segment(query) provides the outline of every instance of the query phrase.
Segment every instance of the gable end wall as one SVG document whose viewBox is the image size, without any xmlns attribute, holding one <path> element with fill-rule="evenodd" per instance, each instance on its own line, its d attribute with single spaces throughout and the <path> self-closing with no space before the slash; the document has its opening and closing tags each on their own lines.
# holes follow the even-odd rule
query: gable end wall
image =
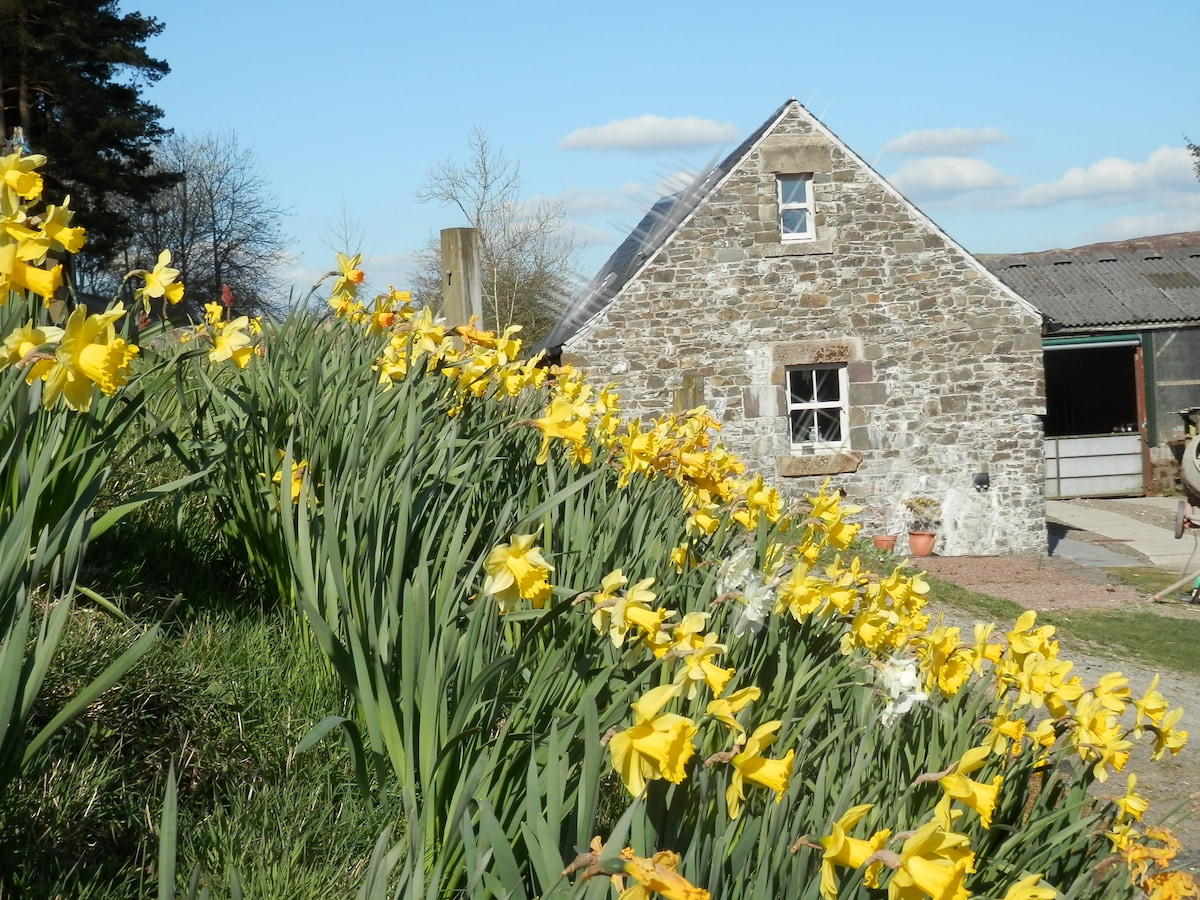
<svg viewBox="0 0 1200 900">
<path fill-rule="evenodd" d="M 847 490 L 849 502 L 864 505 L 865 534 L 906 531 L 902 499 L 927 494 L 942 501 L 943 519 L 937 551 L 944 554 L 1045 553 L 1042 356 L 1039 319 L 933 227 L 795 103 L 617 298 L 563 348 L 599 381 L 615 381 L 630 415 L 652 418 L 700 398 L 723 424 L 721 439 L 754 469 L 792 496 L 813 492 L 827 476 Z M 812 360 L 846 362 L 850 381 L 850 452 L 823 455 L 792 452 L 788 437 L 782 366 Z M 795 244 L 780 242 L 775 175 L 789 166 L 828 163 L 813 174 L 817 239 Z M 973 488 L 973 476 L 986 471 L 991 487 L 984 493 Z"/>
</svg>

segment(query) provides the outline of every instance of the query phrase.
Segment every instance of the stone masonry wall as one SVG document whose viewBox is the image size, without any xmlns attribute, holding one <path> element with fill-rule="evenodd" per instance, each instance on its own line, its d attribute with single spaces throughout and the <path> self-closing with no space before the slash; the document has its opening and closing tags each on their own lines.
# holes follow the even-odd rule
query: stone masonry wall
<svg viewBox="0 0 1200 900">
<path fill-rule="evenodd" d="M 848 501 L 864 506 L 865 534 L 906 532 L 904 497 L 930 495 L 943 504 L 937 551 L 945 555 L 1046 553 L 1042 428 L 1043 396 L 1040 321 L 886 186 L 793 102 L 780 122 L 742 160 L 730 176 L 610 305 L 563 349 L 601 382 L 616 381 L 628 413 L 649 418 L 672 411 L 674 397 L 699 395 L 723 426 L 722 441 L 789 496 L 811 493 L 828 477 L 848 492 Z M 851 451 L 837 454 L 807 454 L 790 449 L 783 382 L 784 365 L 827 360 L 848 363 Z M 813 171 L 816 239 L 806 243 L 780 243 L 775 174 Z M 980 492 L 972 485 L 975 473 L 988 473 L 990 488 Z"/>
</svg>

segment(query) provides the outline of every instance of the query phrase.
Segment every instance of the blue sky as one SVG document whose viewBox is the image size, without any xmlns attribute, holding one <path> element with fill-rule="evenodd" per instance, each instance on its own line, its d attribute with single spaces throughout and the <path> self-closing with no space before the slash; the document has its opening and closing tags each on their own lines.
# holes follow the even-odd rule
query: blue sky
<svg viewBox="0 0 1200 900">
<path fill-rule="evenodd" d="M 525 196 L 562 202 L 581 245 L 580 276 L 590 277 L 674 175 L 703 168 L 763 122 L 784 101 L 794 96 L 969 251 L 1029 251 L 1200 228 L 1200 192 L 1182 136 L 1200 141 L 1200 4 L 1193 0 L 1130 3 L 1111 0 L 803 3 L 797 2 L 496 2 L 410 3 L 387 0 L 122 0 L 122 8 L 157 17 L 167 28 L 147 48 L 173 71 L 146 93 L 180 134 L 228 133 L 254 152 L 272 189 L 291 213 L 283 227 L 292 240 L 286 278 L 304 288 L 331 264 L 343 220 L 357 228 L 370 285 L 405 287 L 411 253 L 441 228 L 464 225 L 451 210 L 417 202 L 415 194 L 439 159 L 465 160 L 469 133 L 479 126 L 495 147 L 520 164 Z"/>
</svg>

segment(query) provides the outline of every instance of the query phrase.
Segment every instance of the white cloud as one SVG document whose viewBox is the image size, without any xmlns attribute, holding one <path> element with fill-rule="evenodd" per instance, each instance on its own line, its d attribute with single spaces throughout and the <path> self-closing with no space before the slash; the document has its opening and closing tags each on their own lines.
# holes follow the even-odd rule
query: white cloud
<svg viewBox="0 0 1200 900">
<path fill-rule="evenodd" d="M 958 156 L 976 152 L 984 147 L 1006 143 L 1010 140 L 1001 129 L 992 126 L 983 128 L 972 128 L 960 127 L 911 131 L 889 141 L 881 148 L 884 153 L 902 154 Z"/>
<path fill-rule="evenodd" d="M 652 184 L 641 182 L 629 182 L 617 188 L 606 189 L 573 187 L 547 199 L 562 204 L 563 210 L 568 217 L 577 218 L 622 216 L 627 217 L 643 215 L 647 209 L 661 198 L 684 189 L 694 181 L 695 173 L 688 170 L 662 171 Z"/>
<path fill-rule="evenodd" d="M 718 145 L 736 140 L 740 134 L 732 123 L 719 123 L 712 120 L 690 117 L 668 118 L 648 114 L 633 118 L 613 121 L 603 126 L 590 126 L 573 131 L 562 139 L 558 145 L 560 149 L 580 149 L 607 150 L 616 149 L 644 151 L 679 150 Z"/>
<path fill-rule="evenodd" d="M 607 190 L 591 188 L 569 188 L 554 198 L 561 202 L 565 213 L 570 216 L 592 216 L 609 214 L 615 212 L 627 212 L 635 202 L 646 193 L 646 186 L 639 182 L 633 182 L 614 190 Z"/>
<path fill-rule="evenodd" d="M 1057 181 L 1033 185 L 1021 191 L 1014 200 L 1014 206 L 1041 207 L 1073 201 L 1104 201 L 1142 198 L 1149 194 L 1164 191 L 1176 191 L 1186 187 L 1196 187 L 1192 156 L 1185 148 L 1163 146 L 1149 154 L 1145 162 L 1135 162 L 1113 157 L 1102 159 L 1086 167 L 1072 167 Z"/>
<path fill-rule="evenodd" d="M 887 178 L 895 187 L 913 199 L 942 199 L 972 191 L 1016 187 L 1018 179 L 1004 173 L 985 161 L 962 157 L 944 156 L 920 159 L 907 162 Z"/>
</svg>

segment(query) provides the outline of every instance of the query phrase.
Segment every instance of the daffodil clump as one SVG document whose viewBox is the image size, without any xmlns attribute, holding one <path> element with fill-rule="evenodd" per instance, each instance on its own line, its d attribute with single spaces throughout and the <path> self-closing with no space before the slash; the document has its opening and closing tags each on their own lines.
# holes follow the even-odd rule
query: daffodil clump
<svg viewBox="0 0 1200 900">
<path fill-rule="evenodd" d="M 958 629 L 932 624 L 923 607 L 929 587 L 920 575 L 905 575 L 899 566 L 884 578 L 861 571 L 859 559 L 841 560 L 858 530 L 845 519 L 858 509 L 844 506 L 835 492 L 824 489 L 808 499 L 809 513 L 785 513 L 779 495 L 760 478 L 737 479 L 740 464 L 712 446 L 706 432 L 715 425 L 700 409 L 684 419 L 666 418 L 647 430 L 637 422 L 593 428 L 599 416 L 572 375 L 553 390 L 544 415 L 530 423 L 543 434 L 538 465 L 556 443 L 573 463 L 585 465 L 597 455 L 619 471 L 622 485 L 636 475 L 660 474 L 682 486 L 690 532 L 705 537 L 724 525 L 753 534 L 761 524 L 776 528 L 780 539 L 758 552 L 748 545 L 723 564 L 715 600 L 739 604 L 728 639 L 704 628 L 710 613 L 657 607 L 650 577 L 631 585 L 620 569 L 608 574 L 590 598 L 594 630 L 627 655 L 639 647 L 663 669 L 662 682 L 631 704 L 632 722 L 603 736 L 613 769 L 631 796 L 642 796 L 655 780 L 682 786 L 697 765 L 728 770 L 725 809 L 731 819 L 739 818 L 751 787 L 766 788 L 775 804 L 783 801 L 797 765 L 797 747 L 769 755 L 783 723 L 778 719 L 745 726 L 737 718 L 763 695 L 761 687 L 749 685 L 727 694 L 739 673 L 718 663 L 729 642 L 761 631 L 771 616 L 783 616 L 798 624 L 815 619 L 840 633 L 839 652 L 873 659 L 886 701 L 879 715 L 880 727 L 893 728 L 916 705 L 951 699 L 976 683 L 994 699 L 989 733 L 945 771 L 920 776 L 942 790 L 924 822 L 879 822 L 868 839 L 851 837 L 848 830 L 871 814 L 872 803 L 846 811 L 816 847 L 822 852 L 821 895 L 828 900 L 838 897 L 837 868 L 860 869 L 865 887 L 887 889 L 889 898 L 968 898 L 976 861 L 971 836 L 955 828 L 963 814 L 973 815 L 983 833 L 991 827 L 1006 772 L 1022 754 L 1035 766 L 1047 766 L 1051 754 L 1075 754 L 1098 782 L 1123 768 L 1134 739 L 1153 735 L 1152 760 L 1182 747 L 1187 735 L 1176 727 L 1181 710 L 1170 711 L 1154 688 L 1139 700 L 1130 700 L 1123 676 L 1114 672 L 1087 688 L 1061 658 L 1050 626 L 1035 626 L 1036 614 L 1028 612 L 1003 636 L 987 625 L 978 625 L 971 641 L 961 641 Z M 1152 882 L 1137 868 L 1155 831 L 1138 833 L 1128 819 L 1141 816 L 1146 804 L 1129 785 L 1109 836 L 1116 851 L 1131 859 L 1131 874 L 1150 896 L 1165 896 L 1166 873 Z M 1061 897 L 1038 872 L 1014 879 L 1004 899 Z M 679 566 L 697 550 L 688 541 L 671 556 Z M 511 612 L 520 594 L 497 597 L 500 613 Z M 687 711 L 701 695 L 707 695 L 702 716 Z M 1187 882 L 1187 874 L 1172 871 L 1170 884 Z M 605 401 L 602 414 L 615 415 L 615 402 Z"/>
<path fill-rule="evenodd" d="M 207 357 L 212 364 L 229 361 L 239 369 L 245 369 L 253 356 L 264 353 L 264 346 L 255 340 L 262 335 L 261 318 L 244 316 L 230 318 L 228 305 L 208 301 L 205 305 L 205 321 L 180 331 L 180 343 L 196 341 L 210 345 Z"/>
<path fill-rule="evenodd" d="M 49 409 L 61 398 L 70 409 L 88 412 L 96 390 L 109 397 L 127 383 L 140 348 L 117 334 L 117 325 L 127 314 L 123 303 L 117 302 L 103 312 L 92 314 L 82 305 L 75 306 L 61 326 L 31 319 L 4 337 L 0 368 L 18 368 L 28 384 L 43 382 L 43 404 Z M 61 206 L 41 204 L 43 181 L 37 170 L 46 163 L 46 157 L 17 150 L 0 157 L 0 305 L 5 305 L 14 294 L 39 298 L 45 310 L 65 290 L 62 257 L 80 252 L 85 242 L 84 228 L 73 225 L 68 196 Z M 181 301 L 184 291 L 168 250 L 162 250 L 153 269 L 130 271 L 123 281 L 136 277 L 140 282 L 133 294 L 147 314 L 157 301 L 164 309 Z M 208 324 L 213 330 L 201 329 L 212 341 L 211 361 L 231 359 L 241 368 L 247 364 L 250 340 L 243 332 L 258 325 L 243 318 L 217 327 L 210 314 Z"/>
<path fill-rule="evenodd" d="M 1053 631 L 1027 612 L 1008 630 L 981 624 L 966 636 L 927 613 L 928 581 L 904 566 L 873 574 L 854 553 L 856 509 L 830 484 L 791 502 L 718 443 L 719 424 L 703 407 L 647 422 L 623 417 L 615 388 L 592 386 L 580 372 L 524 357 L 518 330 L 449 323 L 393 288 L 368 300 L 360 257 L 339 255 L 322 323 L 276 331 L 266 353 L 270 376 L 253 367 L 238 378 L 265 412 L 240 397 L 198 447 L 254 442 L 256 464 L 228 460 L 228 477 L 250 482 L 232 521 L 254 553 L 275 539 L 282 592 L 292 590 L 329 661 L 363 710 L 363 734 L 346 726 L 398 783 L 407 821 L 405 871 L 423 873 L 432 859 L 446 891 L 601 894 L 603 875 L 618 897 L 887 897 L 891 900 L 1050 900 L 1102 884 L 1096 898 L 1187 896 L 1188 876 L 1173 870 L 1170 833 L 1142 823 L 1147 804 L 1130 779 L 1119 797 L 1093 797 L 1086 790 L 1121 772 L 1139 740 L 1154 759 L 1184 746 L 1180 717 L 1155 688 L 1135 699 L 1117 672 L 1085 684 L 1060 655 Z M 336 401 L 306 406 L 298 399 L 323 377 Z M 207 340 L 229 326 L 214 308 L 202 328 Z M 256 353 L 230 338 L 229 360 Z M 280 401 L 276 381 L 306 386 Z M 320 487 L 321 503 L 300 503 L 306 486 Z M 295 447 L 290 472 L 278 447 Z"/>
<path fill-rule="evenodd" d="M 30 320 L 4 337 L 0 369 L 15 367 L 23 371 L 26 383 L 44 382 L 43 404 L 51 408 L 61 397 L 72 410 L 88 411 L 96 388 L 110 396 L 126 382 L 138 347 L 117 336 L 115 325 L 126 313 L 120 302 L 103 314 L 89 315 L 83 306 L 75 307 L 62 328 Z M 63 265 L 56 257 L 77 252 L 84 246 L 84 229 L 73 225 L 68 197 L 61 206 L 49 205 L 39 211 L 43 182 L 37 169 L 46 163 L 46 157 L 15 151 L 0 157 L 0 305 L 7 303 L 12 294 L 36 296 L 47 310 L 63 285 Z"/>
</svg>

